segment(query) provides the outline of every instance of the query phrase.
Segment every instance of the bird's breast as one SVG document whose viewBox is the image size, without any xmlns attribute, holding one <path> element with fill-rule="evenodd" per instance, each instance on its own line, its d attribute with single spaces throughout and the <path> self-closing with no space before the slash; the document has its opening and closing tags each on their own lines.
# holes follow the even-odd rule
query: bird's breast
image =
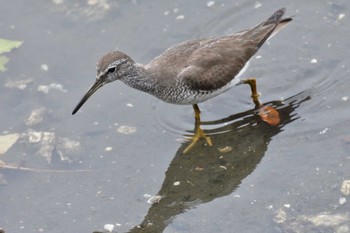
<svg viewBox="0 0 350 233">
<path fill-rule="evenodd" d="M 153 93 L 153 95 L 162 100 L 165 102 L 174 104 L 185 105 L 190 105 L 200 103 L 212 98 L 222 93 L 227 91 L 240 82 L 239 78 L 236 78 L 224 86 L 218 89 L 212 90 L 196 90 L 190 89 L 186 86 L 178 85 L 176 87 L 167 89 L 163 92 L 157 93 Z"/>
</svg>

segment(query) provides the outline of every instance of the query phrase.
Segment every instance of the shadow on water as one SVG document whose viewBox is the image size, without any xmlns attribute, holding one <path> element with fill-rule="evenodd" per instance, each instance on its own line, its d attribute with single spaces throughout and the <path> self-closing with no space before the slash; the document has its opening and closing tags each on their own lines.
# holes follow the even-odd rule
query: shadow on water
<svg viewBox="0 0 350 233">
<path fill-rule="evenodd" d="M 226 122 L 226 126 L 216 128 L 209 131 L 214 144 L 212 147 L 197 145 L 193 148 L 187 154 L 183 154 L 183 150 L 188 146 L 189 142 L 185 143 L 179 148 L 166 173 L 165 179 L 160 190 L 157 195 L 162 198 L 153 203 L 143 221 L 140 225 L 134 227 L 128 232 L 163 232 L 175 216 L 203 203 L 209 202 L 217 198 L 231 194 L 240 184 L 243 179 L 253 172 L 255 168 L 260 162 L 268 148 L 269 143 L 275 135 L 283 131 L 283 127 L 299 118 L 295 111 L 302 103 L 311 98 L 304 92 L 287 99 L 283 103 L 276 101 L 265 103 L 265 105 L 273 107 L 277 109 L 280 115 L 281 121 L 277 127 L 271 126 L 260 119 L 254 110 L 239 113 L 220 120 L 201 123 L 204 125 L 221 125 Z"/>
</svg>

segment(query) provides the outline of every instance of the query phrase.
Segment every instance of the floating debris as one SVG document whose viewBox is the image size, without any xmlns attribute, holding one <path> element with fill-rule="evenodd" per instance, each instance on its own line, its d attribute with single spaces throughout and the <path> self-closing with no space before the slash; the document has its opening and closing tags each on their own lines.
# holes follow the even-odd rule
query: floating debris
<svg viewBox="0 0 350 233">
<path fill-rule="evenodd" d="M 22 171 L 40 172 L 48 172 L 65 173 L 80 172 L 84 172 L 93 171 L 91 170 L 58 170 L 40 169 L 36 169 L 20 166 L 19 164 L 7 163 L 6 163 L 1 160 L 0 161 L 0 168 L 3 169 L 21 170 Z"/>
<path fill-rule="evenodd" d="M 117 130 L 117 132 L 118 132 L 122 134 L 132 134 L 136 132 L 136 127 L 124 125 L 120 126 L 119 126 Z"/>
<path fill-rule="evenodd" d="M 107 147 L 106 146 L 105 151 L 112 151 L 113 148 L 111 147 Z"/>
<path fill-rule="evenodd" d="M 232 151 L 232 147 L 230 146 L 223 146 L 225 147 L 221 147 L 217 148 L 220 153 L 227 153 L 231 151 Z"/>
<path fill-rule="evenodd" d="M 280 122 L 280 117 L 278 111 L 274 108 L 270 106 L 261 106 L 258 113 L 262 120 L 266 122 L 270 125 L 273 126 L 277 126 Z"/>
<path fill-rule="evenodd" d="M 182 20 L 186 17 L 183 15 L 178 15 L 176 18 L 176 20 Z"/>
<path fill-rule="evenodd" d="M 254 6 L 255 9 L 260 8 L 262 5 L 262 3 L 258 2 L 256 2 Z"/>
<path fill-rule="evenodd" d="M 207 3 L 207 7 L 213 7 L 215 5 L 215 1 L 208 1 Z"/>
<path fill-rule="evenodd" d="M 335 226 L 343 222 L 347 222 L 350 220 L 349 217 L 343 214 L 336 214 L 322 213 L 317 215 L 311 216 L 301 216 L 300 219 L 301 220 L 310 222 L 316 226 Z"/>
<path fill-rule="evenodd" d="M 16 88 L 22 90 L 24 90 L 27 86 L 28 84 L 33 82 L 33 79 L 23 79 L 25 80 L 21 80 L 15 81 L 9 80 L 5 83 L 5 87 L 10 88 Z"/>
<path fill-rule="evenodd" d="M 78 4 L 72 1 L 56 0 L 52 0 L 52 2 L 56 5 L 56 9 L 59 11 L 63 12 L 68 17 L 72 20 L 81 20 L 83 16 L 87 21 L 95 21 L 104 18 L 107 13 L 113 8 L 111 7 L 118 7 L 118 5 L 117 1 L 103 0 L 87 0 L 86 3 L 88 4 Z"/>
<path fill-rule="evenodd" d="M 80 143 L 64 137 L 57 137 L 54 132 L 37 131 L 31 130 L 33 129 L 28 129 L 27 131 L 21 134 L 21 138 L 29 145 L 37 149 L 36 153 L 42 157 L 50 164 L 52 160 L 52 156 L 55 151 L 60 157 L 61 161 L 73 162 L 74 160 L 72 156 L 80 149 Z"/>
<path fill-rule="evenodd" d="M 287 216 L 286 212 L 281 209 L 279 209 L 275 211 L 274 222 L 279 223 L 284 223 L 286 221 L 287 217 Z"/>
<path fill-rule="evenodd" d="M 330 128 L 326 128 L 319 132 L 320 135 L 325 134 L 328 130 L 329 132 Z"/>
<path fill-rule="evenodd" d="M 20 135 L 17 133 L 11 133 L 13 134 L 1 135 L 0 138 L 0 155 L 3 154 L 5 154 L 17 141 Z"/>
<path fill-rule="evenodd" d="M 157 195 L 150 197 L 147 201 L 147 203 L 152 204 L 157 203 L 161 202 L 159 201 L 165 196 L 158 195 Z"/>
<path fill-rule="evenodd" d="M 40 107 L 42 108 L 35 109 L 33 110 L 27 120 L 25 120 L 25 124 L 28 126 L 32 126 L 39 123 L 43 120 L 43 115 L 45 112 L 45 107 Z"/>
<path fill-rule="evenodd" d="M 49 68 L 47 64 L 43 64 L 39 67 L 44 71 L 48 71 Z"/>
<path fill-rule="evenodd" d="M 340 13 L 338 16 L 338 20 L 342 20 L 345 16 L 345 14 L 344 13 Z"/>
<path fill-rule="evenodd" d="M 342 97 L 343 102 L 344 101 L 347 101 L 349 97 L 347 96 L 346 96 Z"/>
<path fill-rule="evenodd" d="M 55 133 L 51 132 L 40 132 L 38 131 L 28 130 L 27 133 L 22 134 L 22 137 L 26 138 L 28 143 L 35 144 L 38 148 L 38 149 L 37 153 L 45 159 L 50 165 L 52 157 L 52 153 L 55 147 Z"/>
<path fill-rule="evenodd" d="M 19 48 L 22 44 L 24 42 L 20 41 L 13 41 L 0 38 L 0 71 L 6 71 L 6 69 L 5 65 L 8 63 L 9 59 L 8 57 L 2 55 L 2 53 L 10 52 L 11 50 L 15 48 Z"/>
<path fill-rule="evenodd" d="M 339 204 L 341 205 L 345 204 L 347 200 L 346 199 L 345 197 L 340 197 L 339 200 Z"/>
<path fill-rule="evenodd" d="M 56 151 L 60 157 L 61 161 L 66 161 L 70 163 L 74 162 L 73 156 L 80 148 L 80 142 L 75 141 L 70 139 L 66 137 L 58 137 L 56 143 Z"/>
<path fill-rule="evenodd" d="M 22 45 L 23 41 L 21 41 L 9 40 L 0 38 L 0 54 L 4 53 L 9 52 L 13 49 L 15 48 L 19 48 Z"/>
<path fill-rule="evenodd" d="M 104 227 L 104 229 L 110 232 L 112 232 L 114 228 L 114 224 L 105 224 Z"/>
<path fill-rule="evenodd" d="M 63 88 L 63 85 L 55 83 L 51 83 L 53 84 L 45 85 L 39 85 L 37 89 L 40 92 L 44 92 L 42 93 L 48 94 L 49 91 L 54 90 L 58 90 L 62 92 L 67 92 L 67 90 Z"/>
<path fill-rule="evenodd" d="M 340 189 L 342 194 L 345 196 L 349 196 L 350 194 L 350 180 L 344 180 L 342 184 L 341 189 Z"/>
<path fill-rule="evenodd" d="M 176 181 L 172 184 L 175 186 L 179 186 L 180 185 L 180 181 Z"/>
<path fill-rule="evenodd" d="M 287 213 L 280 209 L 275 212 L 274 222 L 279 223 L 282 228 L 282 232 L 295 232 L 293 233 L 300 232 L 349 232 L 349 223 L 350 219 L 348 214 L 332 214 L 328 212 L 324 212 L 314 215 L 301 215 L 297 217 L 289 218 L 288 220 Z"/>
<path fill-rule="evenodd" d="M 55 4 L 62 4 L 64 0 L 53 0 L 51 1 Z"/>
<path fill-rule="evenodd" d="M 317 59 L 314 58 L 310 60 L 310 63 L 315 64 L 318 62 Z"/>
</svg>

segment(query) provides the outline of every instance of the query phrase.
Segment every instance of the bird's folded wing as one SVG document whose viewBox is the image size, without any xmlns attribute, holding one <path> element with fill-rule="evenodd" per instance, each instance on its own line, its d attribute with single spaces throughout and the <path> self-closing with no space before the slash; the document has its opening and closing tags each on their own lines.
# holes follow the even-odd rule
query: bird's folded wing
<svg viewBox="0 0 350 233">
<path fill-rule="evenodd" d="M 215 42 L 199 49 L 190 56 L 187 61 L 189 65 L 180 71 L 178 75 L 178 80 L 182 80 L 189 87 L 196 90 L 212 90 L 219 89 L 229 83 L 236 76 L 253 54 L 255 54 L 258 49 L 257 45 L 252 41 L 245 41 L 244 46 L 242 46 L 241 41 L 237 41 L 237 45 L 235 47 L 234 42 L 227 40 L 228 41 Z"/>
</svg>

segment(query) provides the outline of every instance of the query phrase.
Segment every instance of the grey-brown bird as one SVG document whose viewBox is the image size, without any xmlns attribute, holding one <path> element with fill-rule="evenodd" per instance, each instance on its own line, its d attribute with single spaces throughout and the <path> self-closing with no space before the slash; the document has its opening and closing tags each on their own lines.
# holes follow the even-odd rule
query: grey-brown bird
<svg viewBox="0 0 350 233">
<path fill-rule="evenodd" d="M 252 98 L 257 108 L 260 107 L 255 79 L 250 79 L 240 80 L 239 77 L 246 69 L 250 59 L 266 41 L 285 27 L 292 19 L 290 18 L 282 18 L 285 12 L 285 7 L 278 10 L 265 21 L 250 29 L 231 35 L 188 41 L 173 45 L 160 55 L 152 60 L 148 65 L 142 65 L 134 62 L 129 56 L 122 52 L 118 51 L 110 52 L 104 55 L 99 61 L 97 65 L 97 74 L 96 81 L 84 96 L 72 112 L 74 115 L 94 92 L 107 83 L 119 80 L 131 87 L 148 93 L 168 103 L 176 104 L 193 105 L 195 113 L 196 127 L 192 143 L 183 151 L 186 152 L 195 145 L 200 138 L 205 138 L 209 146 L 212 145 L 211 139 L 200 129 L 200 111 L 197 104 L 216 96 L 230 89 L 234 86 L 240 84 L 249 84 L 252 92 Z"/>
</svg>

